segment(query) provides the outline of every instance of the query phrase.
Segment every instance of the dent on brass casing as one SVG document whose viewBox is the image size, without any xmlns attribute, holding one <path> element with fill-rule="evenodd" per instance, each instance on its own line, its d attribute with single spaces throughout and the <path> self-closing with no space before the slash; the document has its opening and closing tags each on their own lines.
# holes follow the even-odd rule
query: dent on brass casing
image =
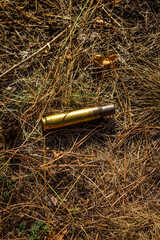
<svg viewBox="0 0 160 240">
<path fill-rule="evenodd" d="M 108 116 L 114 114 L 115 112 L 115 108 L 113 104 L 112 104 L 104 106 L 88 108 L 74 111 L 67 113 L 58 114 L 54 115 L 50 115 L 42 118 L 43 129 L 45 130 L 49 129 L 53 129 L 62 127 L 88 121 L 96 119 L 104 116 Z"/>
</svg>

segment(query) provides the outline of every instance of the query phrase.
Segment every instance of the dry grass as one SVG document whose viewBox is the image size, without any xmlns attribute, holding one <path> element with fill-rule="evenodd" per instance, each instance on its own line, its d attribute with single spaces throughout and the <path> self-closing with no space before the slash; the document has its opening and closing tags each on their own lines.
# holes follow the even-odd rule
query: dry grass
<svg viewBox="0 0 160 240">
<path fill-rule="evenodd" d="M 92 0 L 85 1 L 71 0 L 60 1 L 56 0 L 22 1 L 18 0 L 10 1 L 2 0 L 0 4 L 0 67 L 1 75 L 0 102 L 1 106 L 0 115 L 1 124 L 0 185 L 1 192 L 0 205 L 0 233 L 1 239 L 93 239 L 160 240 L 160 161 L 159 156 L 160 134 L 160 57 L 159 53 L 160 39 L 159 27 L 160 21 L 158 10 L 160 6 L 159 0 L 96 1 Z M 116 115 L 108 119 L 104 119 L 78 125 L 70 128 L 51 131 L 43 134 L 40 122 L 42 115 L 72 110 L 91 106 L 104 105 L 108 103 L 114 103 L 116 107 Z M 103 54 L 108 57 L 112 54 L 117 54 L 120 62 L 110 69 L 95 68 L 92 58 L 96 54 Z M 45 45 L 63 31 L 61 36 L 51 44 Z M 45 50 L 41 48 L 46 45 Z"/>
</svg>

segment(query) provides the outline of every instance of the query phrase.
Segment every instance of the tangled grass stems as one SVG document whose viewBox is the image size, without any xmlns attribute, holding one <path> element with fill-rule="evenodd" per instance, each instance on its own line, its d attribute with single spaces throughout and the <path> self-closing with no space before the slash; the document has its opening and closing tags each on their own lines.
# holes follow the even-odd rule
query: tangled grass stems
<svg viewBox="0 0 160 240">
<path fill-rule="evenodd" d="M 2 239 L 13 239 L 17 238 L 28 239 L 125 239 L 158 240 L 160 236 L 159 201 L 160 168 L 159 159 L 160 135 L 159 120 L 160 107 L 159 34 L 159 4 L 159 0 L 127 1 L 60 1 L 27 1 L 14 0 L 10 2 L 2 1 L 0 5 L 0 32 L 2 39 L 0 46 L 0 69 L 1 73 L 0 94 L 0 201 L 0 235 Z M 112 102 L 116 108 L 116 114 L 109 119 L 104 119 L 44 133 L 40 124 L 42 115 L 54 114 L 86 107 L 104 105 Z M 109 69 L 94 66 L 93 55 L 102 54 L 107 57 L 115 53 L 119 59 L 118 63 Z M 64 34 L 57 39 L 59 32 Z M 51 46 L 47 45 L 55 39 Z"/>
</svg>

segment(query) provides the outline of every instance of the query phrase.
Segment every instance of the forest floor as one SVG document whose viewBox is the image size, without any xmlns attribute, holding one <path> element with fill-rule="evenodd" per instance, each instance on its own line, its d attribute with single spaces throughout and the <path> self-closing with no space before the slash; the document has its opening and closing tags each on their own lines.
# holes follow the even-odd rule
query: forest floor
<svg viewBox="0 0 160 240">
<path fill-rule="evenodd" d="M 160 240 L 160 62 L 160 13 L 160 0 L 80 0 L 38 0 L 34 1 L 24 0 L 2 0 L 0 4 L 0 121 L 0 239 L 44 239 L 67 240 L 71 239 L 102 240 L 108 239 L 113 240 L 119 239 L 130 240 Z M 41 120 L 42 116 L 75 110 L 89 107 L 102 106 L 113 103 L 117 112 L 112 116 L 64 128 L 42 132 Z"/>
</svg>

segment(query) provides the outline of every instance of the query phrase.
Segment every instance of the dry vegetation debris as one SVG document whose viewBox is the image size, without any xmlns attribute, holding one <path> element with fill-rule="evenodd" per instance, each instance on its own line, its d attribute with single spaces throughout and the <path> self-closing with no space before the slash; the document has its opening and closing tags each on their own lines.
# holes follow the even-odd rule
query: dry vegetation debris
<svg viewBox="0 0 160 240">
<path fill-rule="evenodd" d="M 0 139 L 0 233 L 1 239 L 96 239 L 130 239 L 151 240 L 160 239 L 160 162 L 159 158 L 160 130 L 160 35 L 159 29 L 160 21 L 159 13 L 160 5 L 159 0 L 109 1 L 79 0 L 52 1 L 48 0 L 24 1 L 17 0 L 11 1 L 2 0 L 0 4 L 0 72 L 1 76 L 0 89 Z M 116 107 L 116 115 L 109 119 L 98 120 L 68 128 L 42 133 L 40 122 L 42 115 L 67 111 L 90 106 L 103 105 L 114 103 Z M 94 56 L 104 56 L 105 60 L 112 56 L 118 56 L 118 62 L 107 68 L 94 65 Z"/>
</svg>

